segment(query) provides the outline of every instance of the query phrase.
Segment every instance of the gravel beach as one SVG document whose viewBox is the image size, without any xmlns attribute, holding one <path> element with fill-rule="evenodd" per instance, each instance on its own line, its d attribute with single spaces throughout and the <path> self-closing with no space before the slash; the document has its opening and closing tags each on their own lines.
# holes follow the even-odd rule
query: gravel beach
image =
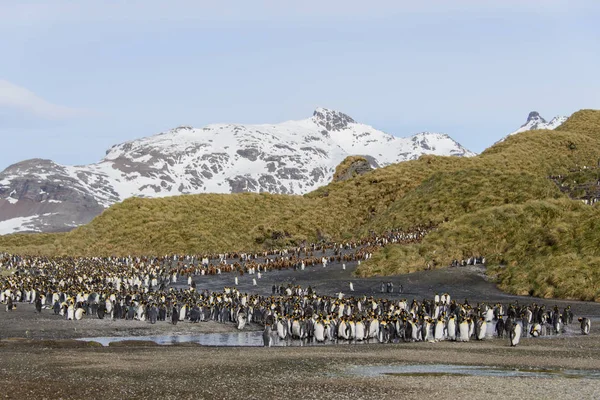
<svg viewBox="0 0 600 400">
<path fill-rule="evenodd" d="M 239 347 L 204 347 L 192 343 L 164 346 L 138 341 L 114 343 L 107 347 L 71 339 L 104 336 L 174 335 L 237 332 L 234 325 L 211 322 L 178 324 L 99 320 L 88 316 L 80 321 L 66 321 L 47 310 L 38 315 L 31 304 L 19 304 L 16 311 L 0 313 L 0 397 L 52 399 L 61 398 L 250 398 L 300 397 L 305 399 L 412 398 L 425 395 L 464 398 L 479 395 L 489 398 L 517 399 L 550 396 L 566 399 L 600 399 L 600 337 L 595 330 L 600 314 L 600 304 L 569 301 L 559 301 L 507 295 L 486 280 L 480 268 L 451 268 L 388 278 L 359 279 L 351 275 L 356 265 L 350 265 L 344 270 L 337 264 L 324 268 L 317 267 L 303 271 L 278 271 L 265 274 L 257 286 L 252 286 L 251 277 L 240 277 L 239 289 L 251 293 L 270 294 L 272 284 L 292 282 L 304 286 L 310 285 L 320 293 L 331 294 L 347 290 L 349 280 L 355 284 L 355 295 L 379 295 L 379 283 L 390 280 L 405 287 L 405 292 L 385 296 L 423 299 L 437 292 L 448 292 L 460 300 L 467 298 L 472 302 L 535 302 L 562 307 L 571 303 L 576 316 L 584 315 L 593 318 L 592 335 L 582 337 L 573 326 L 572 334 L 555 337 L 522 340 L 518 347 L 510 348 L 506 339 L 492 339 L 479 342 L 458 343 L 454 342 L 379 344 L 265 348 Z M 230 273 L 219 276 L 195 278 L 199 289 L 219 290 L 234 281 Z M 460 365 L 478 367 L 470 372 L 448 372 L 446 368 Z M 406 372 L 403 366 L 427 366 L 426 372 Z M 494 367 L 495 375 L 487 376 L 485 367 Z M 244 330 L 259 330 L 260 326 L 249 326 Z"/>
</svg>

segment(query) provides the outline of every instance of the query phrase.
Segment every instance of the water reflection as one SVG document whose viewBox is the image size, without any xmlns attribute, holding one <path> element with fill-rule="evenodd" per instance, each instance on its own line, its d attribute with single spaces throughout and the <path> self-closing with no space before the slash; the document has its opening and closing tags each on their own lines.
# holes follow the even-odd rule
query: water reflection
<svg viewBox="0 0 600 400">
<path fill-rule="evenodd" d="M 594 379 L 600 379 L 600 371 L 596 370 L 563 370 L 541 369 L 522 369 L 502 367 L 471 366 L 465 365 L 439 364 L 432 364 L 430 365 L 412 365 L 390 366 L 356 366 L 344 371 L 348 374 L 368 377 L 385 376 L 477 376 L 504 377 L 554 378 Z"/>
</svg>

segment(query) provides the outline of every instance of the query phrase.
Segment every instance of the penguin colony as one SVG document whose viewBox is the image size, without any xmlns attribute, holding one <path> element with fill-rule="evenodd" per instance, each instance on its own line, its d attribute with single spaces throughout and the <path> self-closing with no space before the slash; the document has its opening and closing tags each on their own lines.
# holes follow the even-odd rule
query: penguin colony
<svg viewBox="0 0 600 400">
<path fill-rule="evenodd" d="M 522 335 L 535 337 L 560 332 L 574 320 L 569 307 L 561 312 L 556 308 L 546 311 L 544 306 L 511 304 L 507 306 L 481 304 L 471 307 L 468 302 L 458 303 L 446 293 L 422 301 L 392 300 L 369 297 L 319 296 L 310 288 L 304 289 L 294 286 L 274 288 L 271 296 L 247 295 L 234 288 L 225 288 L 223 292 L 197 291 L 194 276 L 215 275 L 229 272 L 235 274 L 236 285 L 239 276 L 250 274 L 254 287 L 264 273 L 274 270 L 288 269 L 303 270 L 309 267 L 327 267 L 328 263 L 360 262 L 369 259 L 373 251 L 390 243 L 412 243 L 420 241 L 433 227 L 418 227 L 410 231 L 393 230 L 381 235 L 341 244 L 313 244 L 301 247 L 252 254 L 242 253 L 153 257 L 128 257 L 118 258 L 24 257 L 0 253 L 0 269 L 10 273 L 0 278 L 0 302 L 11 312 L 20 301 L 34 304 L 37 312 L 47 309 L 69 321 L 86 318 L 138 320 L 150 322 L 167 321 L 176 324 L 181 321 L 198 322 L 211 320 L 223 323 L 235 323 L 238 329 L 244 329 L 249 322 L 264 325 L 263 337 L 265 345 L 271 345 L 274 333 L 280 340 L 349 341 L 371 340 L 386 343 L 400 341 L 424 341 L 485 339 L 488 324 L 494 324 L 496 337 L 509 337 L 512 345 L 517 345 Z M 588 318 L 579 318 L 582 334 L 589 334 L 591 324 Z M 482 256 L 455 262 L 459 265 L 471 265 L 484 262 Z M 172 287 L 182 277 L 187 277 L 188 289 L 178 289 Z M 393 293 L 393 284 L 389 282 L 381 286 L 381 292 Z M 354 291 L 354 283 L 348 282 L 350 292 Z"/>
<path fill-rule="evenodd" d="M 467 300 L 461 304 L 446 293 L 421 301 L 393 300 L 362 296 L 345 298 L 341 293 L 337 296 L 320 296 L 310 288 L 288 285 L 275 288 L 276 295 L 267 296 L 249 295 L 227 286 L 222 292 L 197 291 L 194 287 L 153 291 L 136 291 L 123 297 L 119 294 L 77 294 L 73 297 L 61 291 L 51 294 L 54 314 L 63 316 L 67 320 L 80 320 L 85 316 L 102 319 L 119 319 L 147 321 L 152 324 L 162 321 L 195 323 L 212 320 L 221 323 L 234 323 L 240 331 L 250 322 L 264 326 L 263 334 L 264 346 L 271 346 L 275 335 L 281 340 L 325 341 L 369 341 L 385 343 L 452 340 L 462 342 L 489 339 L 487 324 L 494 324 L 492 337 L 509 338 L 511 346 L 516 346 L 522 336 L 535 337 L 563 332 L 565 327 L 574 321 L 570 306 L 561 311 L 556 306 L 548 311 L 544 305 L 497 304 L 493 305 L 481 304 L 472 307 Z M 25 291 L 23 296 L 6 288 L 0 298 L 9 312 L 15 301 L 34 303 L 38 312 L 51 303 L 45 300 L 51 296 L 33 290 Z M 579 318 L 582 334 L 589 335 L 591 323 L 588 318 Z"/>
</svg>

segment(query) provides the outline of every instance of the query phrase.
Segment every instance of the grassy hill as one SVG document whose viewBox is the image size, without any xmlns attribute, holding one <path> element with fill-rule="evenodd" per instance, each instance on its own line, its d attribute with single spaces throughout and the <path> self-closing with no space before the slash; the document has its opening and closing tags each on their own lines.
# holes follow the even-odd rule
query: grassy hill
<svg viewBox="0 0 600 400">
<path fill-rule="evenodd" d="M 541 200 L 488 208 L 468 214 L 440 226 L 438 230 L 428 235 L 421 243 L 408 246 L 389 246 L 374 255 L 371 261 L 361 266 L 360 275 L 367 276 L 412 272 L 423 269 L 428 263 L 434 267 L 449 265 L 454 259 L 462 260 L 472 256 L 486 256 L 488 263 L 493 266 L 487 272 L 496 279 L 501 289 L 521 295 L 533 295 L 547 298 L 556 297 L 600 301 L 600 207 L 592 207 L 576 201 L 562 199 L 546 201 Z"/>
<path fill-rule="evenodd" d="M 600 111 L 583 110 L 576 113 L 556 131 L 531 131 L 512 136 L 472 158 L 429 156 L 375 170 L 345 181 L 332 183 L 304 196 L 293 196 L 262 194 L 196 195 L 157 199 L 130 199 L 112 207 L 88 224 L 66 234 L 14 235 L 0 237 L 0 250 L 23 253 L 101 255 L 142 253 L 149 254 L 251 250 L 297 244 L 305 240 L 333 239 L 338 240 L 362 236 L 368 232 L 433 223 L 440 224 L 439 230 L 427 237 L 422 244 L 411 246 L 389 246 L 360 267 L 359 274 L 386 274 L 421 269 L 428 263 L 438 266 L 447 265 L 451 259 L 483 254 L 495 265 L 507 265 L 490 269 L 503 289 L 518 293 L 532 293 L 537 295 L 598 299 L 597 287 L 587 281 L 578 281 L 587 270 L 598 271 L 597 256 L 589 243 L 596 238 L 587 219 L 597 220 L 598 209 L 568 198 L 576 191 L 564 190 L 563 183 L 568 185 L 574 170 L 597 165 L 600 158 Z M 590 187 L 597 175 L 586 173 L 576 179 L 577 186 Z M 568 276 L 578 283 L 569 289 L 552 280 Z M 560 187 L 550 176 L 561 176 Z M 556 276 L 548 277 L 544 269 L 551 269 Z"/>
</svg>

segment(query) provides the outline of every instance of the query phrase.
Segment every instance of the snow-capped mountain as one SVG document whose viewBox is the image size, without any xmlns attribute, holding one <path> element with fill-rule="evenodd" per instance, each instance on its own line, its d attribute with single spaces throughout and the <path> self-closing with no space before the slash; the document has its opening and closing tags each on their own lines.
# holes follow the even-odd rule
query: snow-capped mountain
<svg viewBox="0 0 600 400">
<path fill-rule="evenodd" d="M 309 119 L 262 125 L 218 124 L 197 128 L 182 126 L 159 134 L 113 146 L 99 163 L 81 166 L 64 166 L 49 160 L 33 159 L 14 164 L 0 174 L 0 235 L 22 231 L 39 232 L 67 230 L 87 222 L 111 205 L 132 196 L 157 197 L 183 194 L 249 192 L 265 192 L 289 194 L 303 194 L 330 182 L 336 166 L 348 155 L 365 155 L 374 168 L 415 158 L 425 154 L 468 156 L 475 155 L 444 134 L 424 132 L 407 138 L 399 138 L 357 122 L 343 113 L 318 107 Z"/>
<path fill-rule="evenodd" d="M 568 117 L 564 116 L 557 116 L 548 122 L 543 118 L 540 115 L 537 111 L 533 111 L 528 114 L 527 121 L 520 128 L 506 136 L 507 137 L 524 131 L 545 129 L 546 130 L 553 130 L 564 123 Z"/>
</svg>

